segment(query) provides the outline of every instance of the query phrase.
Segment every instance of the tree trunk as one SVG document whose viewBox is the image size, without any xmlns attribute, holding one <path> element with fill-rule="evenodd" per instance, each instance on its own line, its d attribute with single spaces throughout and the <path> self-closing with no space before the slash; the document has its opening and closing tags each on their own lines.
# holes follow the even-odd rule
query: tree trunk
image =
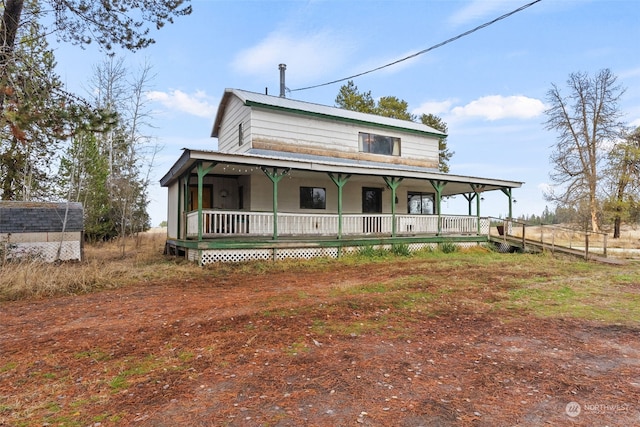
<svg viewBox="0 0 640 427">
<path fill-rule="evenodd" d="M 594 232 L 598 232 L 600 231 L 599 226 L 597 207 L 597 201 L 595 197 L 595 191 L 593 191 L 590 196 L 590 201 L 589 205 L 591 222 L 592 231 Z"/>
<path fill-rule="evenodd" d="M 7 73 L 7 68 L 14 49 L 16 36 L 20 21 L 24 0 L 7 0 L 0 25 L 0 110 L 4 109 L 5 92 L 8 78 Z"/>
<path fill-rule="evenodd" d="M 617 215 L 614 220 L 614 229 L 613 238 L 615 239 L 620 238 L 621 230 L 621 219 L 619 215 Z"/>
</svg>

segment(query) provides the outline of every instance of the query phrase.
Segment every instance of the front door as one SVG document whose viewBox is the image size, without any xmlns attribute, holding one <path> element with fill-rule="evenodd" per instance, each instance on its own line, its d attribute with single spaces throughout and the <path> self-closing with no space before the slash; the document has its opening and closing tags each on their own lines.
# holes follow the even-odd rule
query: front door
<svg viewBox="0 0 640 427">
<path fill-rule="evenodd" d="M 208 209 L 212 208 L 212 200 L 213 186 L 205 184 L 202 191 L 202 209 Z M 198 185 L 192 186 L 194 185 L 190 186 L 189 203 L 189 210 L 193 211 L 198 209 Z"/>
<path fill-rule="evenodd" d="M 382 212 L 382 189 L 380 188 L 362 187 L 362 212 L 365 214 L 369 213 L 372 214 L 378 214 Z M 363 215 L 363 231 L 365 234 L 372 233 L 381 233 L 381 217 L 377 215 Z"/>
</svg>

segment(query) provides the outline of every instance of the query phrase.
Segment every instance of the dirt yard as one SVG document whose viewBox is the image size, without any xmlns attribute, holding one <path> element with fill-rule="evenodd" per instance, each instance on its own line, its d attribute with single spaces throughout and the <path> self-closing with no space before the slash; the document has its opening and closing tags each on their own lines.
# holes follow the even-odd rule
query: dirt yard
<svg viewBox="0 0 640 427">
<path fill-rule="evenodd" d="M 528 269 L 505 272 L 496 271 L 497 262 L 473 264 L 432 262 L 425 260 L 297 270 L 291 269 L 263 274 L 231 273 L 208 280 L 184 278 L 177 283 L 157 282 L 77 296 L 0 303 L 0 426 L 358 426 L 640 426 L 640 329 L 632 324 L 614 324 L 561 317 L 543 318 L 509 304 L 509 291 L 524 280 L 535 280 Z M 545 280 L 545 274 L 537 271 L 535 281 Z M 546 279 L 555 280 L 551 271 Z"/>
</svg>

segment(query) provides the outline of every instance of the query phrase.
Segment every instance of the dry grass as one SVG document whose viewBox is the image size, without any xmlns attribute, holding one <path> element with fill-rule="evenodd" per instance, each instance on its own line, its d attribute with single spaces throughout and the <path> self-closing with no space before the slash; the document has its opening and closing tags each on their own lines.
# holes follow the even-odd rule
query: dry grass
<svg viewBox="0 0 640 427">
<path fill-rule="evenodd" d="M 178 277 L 186 270 L 192 275 L 199 270 L 198 266 L 181 259 L 162 256 L 165 240 L 165 233 L 144 233 L 136 239 L 131 238 L 126 241 L 124 258 L 120 242 L 111 242 L 84 246 L 84 261 L 58 264 L 51 264 L 33 260 L 26 260 L 8 263 L 0 267 L 0 300 L 13 300 L 83 293 L 100 289 L 116 288 L 137 283 L 161 280 L 171 277 Z"/>
<path fill-rule="evenodd" d="M 567 400 L 594 405 L 610 405 L 625 411 L 585 412 L 572 425 L 637 425 L 638 414 L 632 404 L 640 400 L 636 362 L 639 358 L 638 325 L 640 321 L 640 270 L 635 263 L 614 266 L 540 254 L 502 254 L 475 249 L 445 254 L 441 251 L 416 253 L 411 257 L 383 257 L 222 265 L 204 268 L 160 255 L 163 242 L 152 237 L 123 260 L 113 245 L 88 248 L 87 258 L 96 263 L 90 272 L 106 286 L 125 285 L 116 291 L 38 301 L 2 303 L 0 382 L 0 426 L 33 427 L 49 426 L 292 425 L 567 425 Z M 62 267 L 90 269 L 91 261 Z"/>
<path fill-rule="evenodd" d="M 235 272 L 241 271 L 251 275 L 279 272 L 301 267 L 301 261 L 273 263 L 254 263 L 235 265 L 216 265 L 203 268 L 182 258 L 166 257 L 163 253 L 166 235 L 161 232 L 149 232 L 127 240 L 123 258 L 121 242 L 114 242 L 86 245 L 84 251 L 85 261 L 74 263 L 51 264 L 28 260 L 0 265 L 0 301 L 16 300 L 85 293 L 103 289 L 113 289 L 143 283 L 190 280 L 204 277 L 223 276 Z M 637 258 L 640 245 L 640 231 L 629 227 L 623 230 L 622 238 L 613 240 L 610 235 L 607 244 L 613 256 L 624 256 L 630 258 Z M 335 260 L 317 260 L 306 267 L 318 270 L 333 268 Z M 556 244 L 562 244 L 564 240 L 574 240 L 560 233 L 556 237 Z"/>
<path fill-rule="evenodd" d="M 635 226 L 623 226 L 620 238 L 613 239 L 613 230 L 604 230 L 604 233 L 593 233 L 589 235 L 589 247 L 592 252 L 603 252 L 605 245 L 610 256 L 628 258 L 637 258 L 640 254 L 640 230 Z M 551 245 L 559 245 L 574 248 L 584 248 L 586 244 L 584 232 L 579 230 L 577 226 L 568 225 L 550 226 L 528 226 L 526 229 L 526 237 L 533 240 L 542 241 Z M 511 235 L 518 237 L 522 237 L 522 228 L 514 226 Z"/>
</svg>

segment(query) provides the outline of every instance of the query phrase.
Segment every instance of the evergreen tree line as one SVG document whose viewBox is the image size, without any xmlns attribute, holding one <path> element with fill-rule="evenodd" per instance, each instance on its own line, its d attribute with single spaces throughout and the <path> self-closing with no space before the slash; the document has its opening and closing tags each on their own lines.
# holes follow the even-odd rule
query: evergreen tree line
<svg viewBox="0 0 640 427">
<path fill-rule="evenodd" d="M 557 206 L 551 210 L 547 205 L 541 214 L 524 214 L 517 217 L 516 220 L 532 225 L 538 225 L 542 224 L 551 225 L 555 224 L 577 229 L 586 230 L 591 230 L 591 216 L 589 207 L 585 200 L 577 206 Z M 616 230 L 618 216 L 621 211 L 615 208 L 616 206 L 605 201 L 602 208 L 598 213 L 598 219 L 601 225 L 601 231 L 608 232 Z M 624 208 L 624 215 L 618 227 L 624 224 L 634 227 L 640 225 L 640 204 L 637 200 L 637 195 L 633 196 L 628 195 L 627 198 L 628 205 Z"/>
<path fill-rule="evenodd" d="M 88 95 L 82 96 L 68 92 L 55 71 L 56 64 L 53 50 L 48 45 L 44 28 L 40 24 L 44 15 L 38 0 L 24 1 L 21 23 L 16 29 L 14 45 L 4 44 L 1 63 L 0 88 L 0 200 L 29 201 L 81 202 L 84 208 L 86 238 L 92 241 L 112 239 L 148 229 L 150 220 L 147 210 L 148 200 L 149 172 L 158 149 L 148 133 L 151 129 L 149 111 L 146 107 L 144 95 L 152 79 L 150 66 L 144 65 L 135 72 L 129 71 L 122 60 L 108 55 L 103 63 L 94 66 L 93 76 L 86 86 Z M 0 13 L 6 12 L 1 5 Z"/>
</svg>

